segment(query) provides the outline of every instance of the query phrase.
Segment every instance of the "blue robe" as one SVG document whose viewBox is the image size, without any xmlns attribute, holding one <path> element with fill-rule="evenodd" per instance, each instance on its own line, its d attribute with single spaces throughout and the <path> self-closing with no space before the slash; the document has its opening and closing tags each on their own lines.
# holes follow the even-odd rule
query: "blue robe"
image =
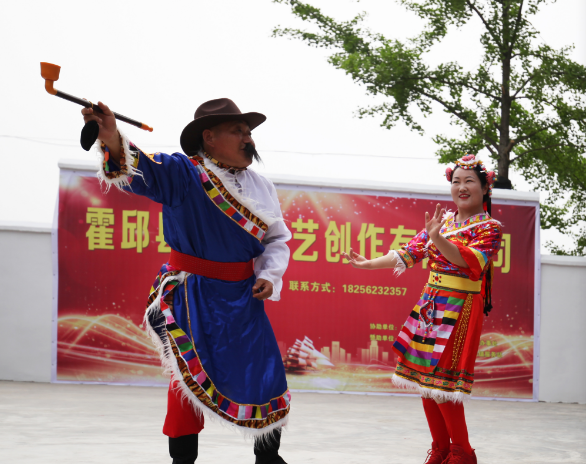
<svg viewBox="0 0 586 464">
<path fill-rule="evenodd" d="M 147 326 L 164 353 L 164 362 L 174 373 L 195 408 L 253 433 L 264 432 L 286 423 L 290 398 L 280 351 L 262 301 L 253 298 L 251 291 L 257 277 L 235 282 L 182 273 L 164 264 L 151 290 Z M 146 155 L 131 145 L 135 171 L 139 172 L 130 178 L 125 190 L 144 196 L 163 205 L 163 220 L 165 241 L 173 249 L 185 254 L 217 262 L 246 262 L 260 256 L 265 249 L 260 239 L 219 208 L 207 192 L 202 177 L 204 163 L 200 161 L 199 167 L 181 153 Z M 105 173 L 116 176 L 121 170 L 111 162 L 104 162 Z M 168 303 L 172 294 L 172 305 Z"/>
</svg>

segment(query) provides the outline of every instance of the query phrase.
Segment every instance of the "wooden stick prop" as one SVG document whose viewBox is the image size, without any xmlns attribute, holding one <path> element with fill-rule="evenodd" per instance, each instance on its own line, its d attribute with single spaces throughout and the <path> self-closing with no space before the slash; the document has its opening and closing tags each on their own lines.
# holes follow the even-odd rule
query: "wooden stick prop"
<svg viewBox="0 0 586 464">
<path fill-rule="evenodd" d="M 58 90 L 54 88 L 53 83 L 59 79 L 60 70 L 60 66 L 45 62 L 41 62 L 41 75 L 45 80 L 45 88 L 47 92 L 51 94 L 71 102 L 78 104 L 87 108 L 92 108 L 94 112 L 103 114 L 103 111 L 98 106 L 87 100 L 79 98 Z M 91 121 L 86 124 L 82 130 L 80 143 L 87 152 L 97 139 L 99 131 L 99 127 L 96 121 Z M 113 112 L 116 119 L 130 124 L 147 131 L 152 132 L 153 128 L 145 124 L 115 112 Z"/>
</svg>

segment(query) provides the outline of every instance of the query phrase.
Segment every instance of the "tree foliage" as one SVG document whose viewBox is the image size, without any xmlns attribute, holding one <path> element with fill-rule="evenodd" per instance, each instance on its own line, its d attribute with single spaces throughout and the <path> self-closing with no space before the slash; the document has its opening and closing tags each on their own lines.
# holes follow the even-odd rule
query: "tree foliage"
<svg viewBox="0 0 586 464">
<path fill-rule="evenodd" d="M 434 136 L 439 162 L 446 163 L 454 161 L 465 153 L 487 152 L 497 166 L 497 187 L 510 188 L 509 169 L 515 169 L 535 188 L 549 194 L 542 206 L 542 228 L 553 228 L 574 236 L 575 249 L 568 251 L 549 243 L 552 252 L 562 254 L 583 254 L 586 249 L 586 158 L 586 68 L 570 59 L 572 45 L 556 50 L 543 43 L 530 20 L 548 0 L 396 0 L 403 6 L 424 20 L 426 25 L 420 34 L 404 42 L 387 38 L 364 27 L 365 12 L 348 21 L 337 21 L 310 4 L 295 0 L 272 0 L 288 5 L 295 16 L 315 26 L 313 31 L 287 28 L 276 28 L 273 35 L 299 39 L 312 46 L 333 49 L 328 61 L 351 76 L 354 81 L 365 86 L 367 93 L 386 97 L 382 104 L 358 109 L 359 116 L 385 115 L 382 126 L 391 129 L 398 121 L 423 134 L 422 120 L 439 106 L 461 130 L 458 137 Z M 475 18 L 483 25 L 478 36 L 484 52 L 477 70 L 467 71 L 457 60 L 459 50 L 454 50 L 454 60 L 434 67 L 426 63 L 426 58 L 451 29 L 460 27 Z"/>
</svg>

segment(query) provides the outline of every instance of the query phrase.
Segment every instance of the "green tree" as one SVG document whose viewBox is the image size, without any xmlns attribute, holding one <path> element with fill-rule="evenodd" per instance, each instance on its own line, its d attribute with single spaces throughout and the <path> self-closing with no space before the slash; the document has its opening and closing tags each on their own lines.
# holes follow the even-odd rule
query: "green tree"
<svg viewBox="0 0 586 464">
<path fill-rule="evenodd" d="M 539 32 L 532 26 L 530 19 L 547 0 L 396 0 L 424 20 L 426 25 L 420 34 L 404 42 L 388 38 L 363 27 L 365 12 L 346 22 L 337 21 L 310 4 L 295 0 L 272 0 L 290 6 L 294 15 L 315 26 L 312 31 L 277 27 L 273 35 L 299 39 L 312 46 L 333 49 L 328 61 L 351 76 L 354 81 L 365 86 L 367 93 L 385 97 L 384 104 L 358 109 L 359 116 L 385 115 L 382 126 L 390 129 L 400 120 L 413 130 L 424 133 L 420 120 L 440 107 L 460 129 L 459 137 L 434 136 L 434 141 L 438 146 L 437 154 L 441 163 L 452 162 L 464 154 L 486 151 L 497 167 L 497 188 L 513 188 L 509 179 L 510 168 L 516 169 L 535 189 L 549 194 L 542 205 L 542 228 L 555 228 L 574 237 L 575 249 L 567 251 L 550 242 L 549 248 L 557 254 L 584 254 L 586 247 L 586 160 L 586 68 L 569 58 L 573 45 L 555 50 L 538 39 Z M 425 58 L 450 30 L 461 26 L 475 18 L 479 19 L 483 28 L 478 32 L 483 51 L 480 64 L 474 72 L 467 71 L 456 60 L 433 67 L 427 64 Z"/>
</svg>

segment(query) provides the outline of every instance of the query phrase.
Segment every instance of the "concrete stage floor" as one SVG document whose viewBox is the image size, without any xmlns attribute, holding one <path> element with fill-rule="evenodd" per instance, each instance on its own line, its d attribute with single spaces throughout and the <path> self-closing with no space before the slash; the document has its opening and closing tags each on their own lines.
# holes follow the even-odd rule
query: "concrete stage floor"
<svg viewBox="0 0 586 464">
<path fill-rule="evenodd" d="M 0 464 L 67 464 L 71 463 L 130 464 L 171 463 L 167 450 L 167 442 L 161 431 L 166 405 L 166 389 L 141 387 L 24 383 L 1 381 L 0 389 Z M 289 464 L 325 463 L 340 464 L 422 464 L 431 441 L 420 400 L 413 397 L 400 397 L 330 394 L 293 393 L 290 429 L 284 433 L 281 454 Z M 539 463 L 586 463 L 586 405 L 484 401 L 469 401 L 466 410 L 472 445 L 476 450 L 480 464 Z M 201 435 L 198 463 L 231 464 L 254 463 L 252 444 L 243 440 L 239 435 L 216 424 L 209 424 Z"/>
</svg>

